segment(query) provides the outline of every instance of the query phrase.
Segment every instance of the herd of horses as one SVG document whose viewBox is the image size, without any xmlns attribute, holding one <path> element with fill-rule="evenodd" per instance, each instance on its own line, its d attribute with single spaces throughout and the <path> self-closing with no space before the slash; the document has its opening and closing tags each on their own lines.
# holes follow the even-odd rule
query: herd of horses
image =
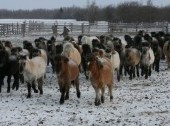
<svg viewBox="0 0 170 126">
<path fill-rule="evenodd" d="M 104 102 L 105 87 L 107 86 L 109 90 L 110 102 L 113 98 L 112 92 L 114 84 L 114 76 L 117 75 L 117 81 L 119 82 L 121 78 L 120 77 L 124 75 L 129 75 L 130 80 L 137 76 L 144 76 L 146 80 L 150 75 L 151 77 L 152 70 L 159 72 L 159 66 L 160 60 L 166 60 L 169 68 L 170 66 L 170 34 L 167 34 L 161 31 L 159 32 L 155 32 L 147 33 L 143 31 L 139 31 L 136 35 L 132 36 L 128 35 L 124 35 L 123 37 L 116 37 L 112 35 L 90 36 L 80 35 L 76 38 L 71 37 L 67 36 L 60 42 L 53 36 L 49 39 L 42 37 L 35 39 L 34 42 L 26 41 L 28 40 L 23 41 L 23 46 L 14 46 L 11 41 L 5 40 L 0 40 L 0 91 L 1 93 L 1 88 L 4 84 L 4 79 L 7 75 L 7 92 L 10 93 L 10 88 L 11 78 L 14 77 L 14 81 L 11 89 L 19 90 L 19 83 L 26 83 L 28 91 L 27 98 L 31 98 L 31 89 L 33 89 L 35 93 L 43 94 L 43 88 L 44 80 L 46 77 L 46 69 L 47 65 L 51 64 L 53 72 L 57 75 L 58 84 L 60 89 L 61 95 L 60 100 L 60 104 L 63 104 L 65 100 L 69 99 L 69 91 L 72 84 L 76 87 L 77 97 L 80 98 L 81 94 L 79 87 L 80 83 L 79 78 L 80 73 L 83 72 L 86 78 L 89 79 L 96 93 L 95 104 L 97 106 Z M 38 83 L 38 89 L 36 88 Z"/>
</svg>

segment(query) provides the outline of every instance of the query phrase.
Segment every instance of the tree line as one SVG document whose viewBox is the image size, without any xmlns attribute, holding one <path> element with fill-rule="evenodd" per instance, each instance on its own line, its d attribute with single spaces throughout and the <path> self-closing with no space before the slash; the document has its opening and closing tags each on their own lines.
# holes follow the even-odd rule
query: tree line
<svg viewBox="0 0 170 126">
<path fill-rule="evenodd" d="M 57 9 L 43 9 L 23 10 L 14 10 L 0 9 L 0 19 L 75 19 L 79 21 L 83 21 L 84 20 L 92 22 L 99 21 L 118 22 L 133 23 L 148 22 L 146 23 L 159 22 L 170 21 L 170 13 L 169 15 L 170 10 L 170 6 L 158 7 L 152 5 L 151 0 L 147 0 L 150 1 L 145 5 L 140 4 L 142 3 L 136 2 L 125 2 L 116 6 L 111 5 L 104 7 L 98 7 L 94 1 L 85 8 L 75 7 L 77 6 L 69 7 L 65 7 Z"/>
</svg>

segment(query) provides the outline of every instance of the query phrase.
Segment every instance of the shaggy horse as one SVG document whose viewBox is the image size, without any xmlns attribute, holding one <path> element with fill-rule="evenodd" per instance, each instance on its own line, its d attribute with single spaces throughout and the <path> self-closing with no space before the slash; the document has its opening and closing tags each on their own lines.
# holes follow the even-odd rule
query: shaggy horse
<svg viewBox="0 0 170 126">
<path fill-rule="evenodd" d="M 63 45 L 63 50 L 62 55 L 72 58 L 79 66 L 81 62 L 81 57 L 80 52 L 76 49 L 72 43 L 68 42 Z"/>
<path fill-rule="evenodd" d="M 61 94 L 60 100 L 60 104 L 63 104 L 65 99 L 66 100 L 69 99 L 69 91 L 71 84 L 71 82 L 74 82 L 74 84 L 76 87 L 77 93 L 77 97 L 80 98 L 81 92 L 80 94 L 79 85 L 79 71 L 78 64 L 72 59 L 65 56 L 59 55 L 58 54 L 55 58 L 56 69 L 57 79 L 58 77 L 58 82 Z"/>
<path fill-rule="evenodd" d="M 21 74 L 23 74 L 25 82 L 27 83 L 28 93 L 27 98 L 30 98 L 31 96 L 31 86 L 32 84 L 32 89 L 33 87 L 35 93 L 38 93 L 38 90 L 36 88 L 35 82 L 38 81 L 38 88 L 40 92 L 40 94 L 43 94 L 43 88 L 42 88 L 44 81 L 44 77 L 46 70 L 46 66 L 47 64 L 43 56 L 38 56 L 34 57 L 31 59 L 30 59 L 26 56 L 22 56 L 20 57 L 19 66 L 19 70 Z"/>
<path fill-rule="evenodd" d="M 104 99 L 105 87 L 107 84 L 108 89 L 109 87 L 110 101 L 113 99 L 112 91 L 113 85 L 113 72 L 111 63 L 109 59 L 105 58 L 101 58 L 97 56 L 93 53 L 90 58 L 88 67 L 89 73 L 89 77 L 92 85 L 95 91 L 96 95 L 95 101 L 95 105 L 97 106 L 101 104 L 101 102 L 104 103 Z M 101 90 L 101 95 L 100 93 Z"/>
<path fill-rule="evenodd" d="M 116 51 L 112 52 L 114 51 L 109 51 L 111 52 L 107 52 L 106 55 L 111 61 L 113 70 L 117 72 L 117 80 L 120 81 L 120 76 L 119 72 L 120 64 L 120 57 L 118 52 Z"/>
<path fill-rule="evenodd" d="M 137 75 L 139 78 L 139 64 L 141 56 L 141 54 L 139 50 L 135 48 L 126 48 L 125 52 L 125 56 L 124 59 L 125 57 L 124 61 L 125 60 L 124 64 L 125 66 L 125 70 L 128 71 L 129 75 L 130 75 L 129 79 L 132 80 L 132 74 L 134 78 L 136 76 L 135 73 L 135 66 L 137 71 Z"/>
<path fill-rule="evenodd" d="M 153 51 L 150 47 L 142 47 L 141 62 L 140 61 L 141 69 L 141 75 L 143 76 L 145 73 L 145 79 L 147 79 L 149 75 L 150 77 L 151 75 L 151 66 L 154 62 L 155 58 Z"/>
</svg>

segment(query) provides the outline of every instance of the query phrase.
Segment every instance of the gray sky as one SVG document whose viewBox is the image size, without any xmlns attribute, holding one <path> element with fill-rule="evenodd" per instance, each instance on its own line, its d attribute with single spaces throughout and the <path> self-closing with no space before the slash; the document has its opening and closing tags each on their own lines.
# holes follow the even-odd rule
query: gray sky
<svg viewBox="0 0 170 126">
<path fill-rule="evenodd" d="M 74 5 L 80 7 L 86 7 L 88 1 L 90 2 L 95 1 L 98 6 L 101 7 L 109 5 L 116 5 L 125 1 L 138 1 L 144 4 L 146 4 L 146 1 L 148 0 L 0 0 L 0 9 L 9 9 L 13 10 L 20 9 L 33 9 L 42 8 L 51 9 L 63 7 L 70 7 Z M 152 3 L 156 6 L 163 6 L 170 5 L 170 0 L 152 0 Z"/>
</svg>

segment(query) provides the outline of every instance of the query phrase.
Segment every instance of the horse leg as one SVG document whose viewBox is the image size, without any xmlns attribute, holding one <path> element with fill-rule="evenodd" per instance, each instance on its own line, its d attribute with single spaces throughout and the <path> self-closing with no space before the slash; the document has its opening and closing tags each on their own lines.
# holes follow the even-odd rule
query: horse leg
<svg viewBox="0 0 170 126">
<path fill-rule="evenodd" d="M 113 99 L 112 88 L 113 90 L 113 84 L 111 82 L 108 86 L 110 97 L 110 101 L 114 100 Z"/>
<path fill-rule="evenodd" d="M 15 73 L 17 74 L 14 74 L 14 82 L 12 88 L 13 90 L 16 86 L 16 90 L 20 89 L 19 88 L 19 77 L 20 77 L 19 73 Z"/>
<path fill-rule="evenodd" d="M 130 70 L 129 73 L 130 75 L 129 80 L 132 80 L 133 66 L 130 66 Z"/>
<path fill-rule="evenodd" d="M 155 62 L 155 72 L 156 70 L 159 74 L 159 62 L 161 61 L 157 60 Z"/>
<path fill-rule="evenodd" d="M 135 78 L 136 77 L 135 68 L 134 66 L 133 68 L 133 78 Z"/>
<path fill-rule="evenodd" d="M 88 79 L 87 71 L 87 67 L 85 66 L 87 66 L 85 62 L 86 61 L 82 61 L 83 70 L 85 75 L 86 79 Z"/>
<path fill-rule="evenodd" d="M 148 75 L 149 69 L 148 67 L 145 67 L 145 79 L 148 79 Z"/>
<path fill-rule="evenodd" d="M 116 69 L 117 75 L 117 79 L 119 83 L 120 81 L 120 76 L 119 69 Z"/>
<path fill-rule="evenodd" d="M 47 60 L 47 66 L 49 66 L 50 60 L 48 55 Z"/>
<path fill-rule="evenodd" d="M 1 78 L 3 79 L 2 80 L 1 85 L 4 85 L 4 80 L 5 76 Z"/>
<path fill-rule="evenodd" d="M 27 98 L 31 98 L 31 83 L 27 82 L 27 86 L 28 92 Z"/>
<path fill-rule="evenodd" d="M 38 90 L 36 88 L 36 84 L 34 79 L 32 82 L 32 87 L 34 91 L 34 93 L 38 93 Z"/>
<path fill-rule="evenodd" d="M 53 59 L 51 59 L 51 62 L 53 73 L 55 73 L 55 64 Z"/>
<path fill-rule="evenodd" d="M 144 74 L 144 66 L 141 65 L 141 76 L 145 75 Z"/>
<path fill-rule="evenodd" d="M 19 78 L 22 84 L 24 83 L 24 78 L 23 74 L 19 74 Z"/>
<path fill-rule="evenodd" d="M 1 87 L 3 83 L 4 77 L 0 76 L 0 94 L 1 92 Z"/>
<path fill-rule="evenodd" d="M 7 88 L 7 93 L 11 92 L 10 91 L 10 86 L 11 80 L 11 76 L 10 74 L 7 78 L 8 87 Z"/>
<path fill-rule="evenodd" d="M 72 84 L 69 83 L 65 85 L 68 85 L 66 87 L 66 91 L 65 100 L 68 100 L 69 99 L 69 95 L 70 85 Z"/>
<path fill-rule="evenodd" d="M 129 74 L 130 70 L 129 72 L 129 66 L 124 66 L 124 71 L 125 77 L 128 73 L 129 76 L 130 72 Z"/>
<path fill-rule="evenodd" d="M 136 69 L 137 77 L 139 77 L 139 65 L 140 64 L 136 65 Z"/>
<path fill-rule="evenodd" d="M 152 66 L 153 71 L 155 69 L 156 71 L 156 60 L 154 60 L 154 62 Z"/>
<path fill-rule="evenodd" d="M 40 77 L 38 80 L 38 88 L 40 92 L 40 94 L 43 94 L 43 87 L 42 89 L 44 77 Z"/>
<path fill-rule="evenodd" d="M 105 87 L 103 86 L 101 90 L 101 102 L 104 103 L 105 99 L 104 95 L 105 91 Z"/>
<path fill-rule="evenodd" d="M 122 75 L 122 71 L 123 67 L 121 64 L 120 67 L 119 71 L 120 75 Z"/>
<path fill-rule="evenodd" d="M 61 91 L 60 104 L 63 104 L 64 102 L 65 95 L 66 89 L 64 85 L 61 90 Z"/>
<path fill-rule="evenodd" d="M 96 94 L 95 103 L 96 107 L 97 106 L 101 104 L 100 101 L 100 90 L 97 86 L 95 89 Z"/>
<path fill-rule="evenodd" d="M 79 87 L 79 81 L 78 76 L 75 81 L 76 87 L 77 97 L 80 98 L 81 94 Z"/>
<path fill-rule="evenodd" d="M 151 66 L 152 68 L 151 64 L 148 68 L 148 75 L 151 76 Z"/>
</svg>

